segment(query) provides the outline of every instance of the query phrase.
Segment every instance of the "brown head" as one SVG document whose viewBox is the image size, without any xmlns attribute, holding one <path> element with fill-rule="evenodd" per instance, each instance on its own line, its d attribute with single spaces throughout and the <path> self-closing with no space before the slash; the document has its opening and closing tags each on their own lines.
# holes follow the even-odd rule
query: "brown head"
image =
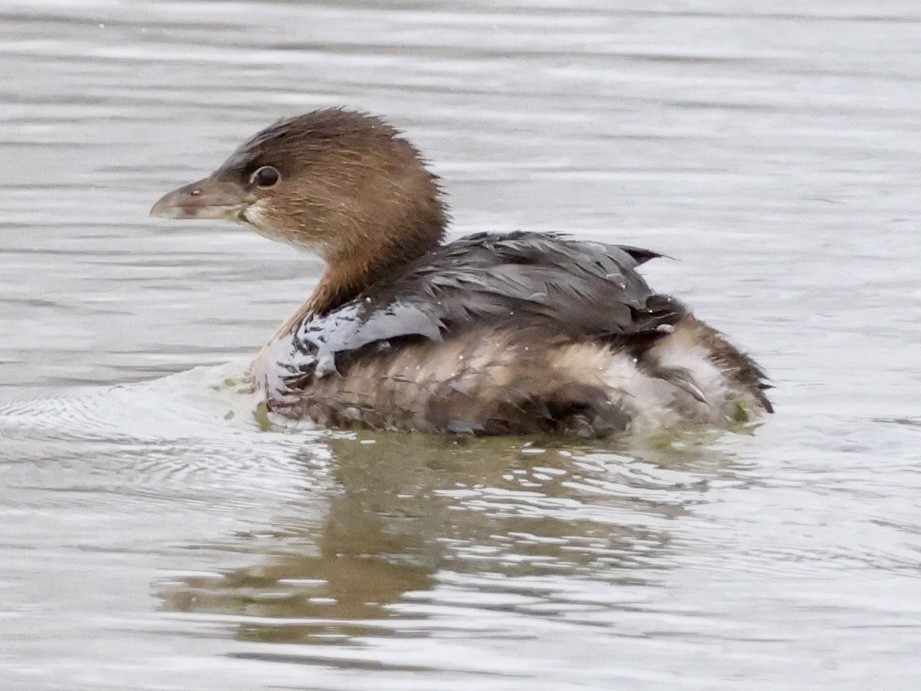
<svg viewBox="0 0 921 691">
<path fill-rule="evenodd" d="M 327 261 L 328 270 L 311 300 L 311 311 L 326 311 L 349 299 L 369 285 L 441 243 L 447 217 L 435 176 L 426 169 L 418 151 L 393 128 L 375 116 L 338 109 L 325 109 L 277 122 L 246 141 L 211 176 L 179 188 L 161 198 L 151 210 L 151 215 L 168 218 L 233 220 L 253 227 L 259 234 L 315 252 Z"/>
</svg>

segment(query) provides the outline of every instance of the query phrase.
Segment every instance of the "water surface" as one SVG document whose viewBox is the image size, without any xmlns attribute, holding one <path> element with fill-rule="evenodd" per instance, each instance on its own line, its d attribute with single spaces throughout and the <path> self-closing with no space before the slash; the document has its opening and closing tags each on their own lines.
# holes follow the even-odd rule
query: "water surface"
<svg viewBox="0 0 921 691">
<path fill-rule="evenodd" d="M 0 432 L 0 686 L 11 689 L 339 689 L 834 688 L 909 687 L 921 683 L 921 373 L 921 193 L 920 8 L 905 2 L 825 0 L 804 7 L 729 0 L 652 5 L 630 1 L 324 3 L 234 2 L 49 2 L 0 4 Z M 775 381 L 778 413 L 751 433 L 579 444 L 519 438 L 458 443 L 412 435 L 326 433 L 301 427 L 260 430 L 240 381 L 249 357 L 315 284 L 322 265 L 237 227 L 149 220 L 146 210 L 163 192 L 213 170 L 241 140 L 276 118 L 332 104 L 384 113 L 425 151 L 450 194 L 455 233 L 526 228 L 647 246 L 674 257 L 644 271 L 656 288 L 678 295 L 763 362 Z"/>
</svg>

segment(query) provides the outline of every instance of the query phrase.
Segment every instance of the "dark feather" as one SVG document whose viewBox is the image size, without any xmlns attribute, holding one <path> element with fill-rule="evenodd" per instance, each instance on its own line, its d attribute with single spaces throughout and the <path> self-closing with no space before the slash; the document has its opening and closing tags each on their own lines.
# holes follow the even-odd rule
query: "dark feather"
<svg viewBox="0 0 921 691">
<path fill-rule="evenodd" d="M 653 292 L 635 268 L 658 254 L 642 249 L 575 240 L 555 234 L 517 232 L 503 235 L 481 233 L 465 237 L 441 247 L 409 265 L 397 276 L 378 282 L 349 303 L 324 315 L 303 322 L 294 339 L 299 350 L 316 355 L 316 372 L 319 376 L 336 370 L 347 356 L 371 344 L 413 337 L 439 341 L 473 326 L 494 323 L 510 329 L 540 326 L 550 333 L 576 340 L 587 338 L 629 343 L 632 339 L 646 341 L 668 331 L 687 311 L 674 299 Z"/>
</svg>

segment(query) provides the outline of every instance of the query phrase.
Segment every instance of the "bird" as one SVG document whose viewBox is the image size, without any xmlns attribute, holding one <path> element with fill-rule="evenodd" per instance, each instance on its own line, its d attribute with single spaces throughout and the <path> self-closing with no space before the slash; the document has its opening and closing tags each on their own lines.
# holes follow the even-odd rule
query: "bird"
<svg viewBox="0 0 921 691">
<path fill-rule="evenodd" d="M 662 254 L 638 247 L 577 239 L 568 234 L 521 231 L 471 234 L 446 243 L 449 217 L 441 182 L 417 148 L 402 133 L 379 116 L 341 107 L 326 108 L 279 120 L 245 141 L 211 175 L 168 192 L 153 205 L 150 215 L 173 219 L 216 219 L 240 223 L 267 237 L 319 255 L 327 266 L 311 295 L 278 329 L 253 362 L 252 379 L 270 411 L 326 427 L 413 431 L 453 435 L 554 435 L 588 438 L 699 427 L 728 427 L 758 420 L 774 411 L 765 391 L 770 388 L 764 369 L 675 298 L 652 290 L 637 269 Z"/>
</svg>

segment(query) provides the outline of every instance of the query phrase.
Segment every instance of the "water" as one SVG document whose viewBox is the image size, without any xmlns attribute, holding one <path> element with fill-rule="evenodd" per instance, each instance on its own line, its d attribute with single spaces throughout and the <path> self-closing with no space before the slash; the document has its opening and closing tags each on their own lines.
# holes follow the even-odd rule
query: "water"
<svg viewBox="0 0 921 691">
<path fill-rule="evenodd" d="M 921 373 L 920 193 L 921 8 L 907 2 L 826 0 L 801 7 L 737 0 L 652 5 L 634 1 L 361 3 L 211 2 L 50 2 L 0 4 L 0 477 L 0 684 L 6 689 L 253 689 L 905 688 L 921 683 Z M 338 103 L 386 114 L 426 152 L 450 193 L 455 231 L 551 229 L 650 247 L 678 259 L 652 263 L 645 272 L 658 289 L 675 293 L 758 357 L 775 379 L 777 414 L 752 433 L 585 445 L 520 439 L 454 443 L 415 435 L 332 434 L 303 427 L 260 430 L 239 380 L 251 355 L 316 282 L 321 264 L 238 228 L 147 219 L 147 209 L 163 192 L 213 170 L 242 139 L 279 117 Z"/>
</svg>

